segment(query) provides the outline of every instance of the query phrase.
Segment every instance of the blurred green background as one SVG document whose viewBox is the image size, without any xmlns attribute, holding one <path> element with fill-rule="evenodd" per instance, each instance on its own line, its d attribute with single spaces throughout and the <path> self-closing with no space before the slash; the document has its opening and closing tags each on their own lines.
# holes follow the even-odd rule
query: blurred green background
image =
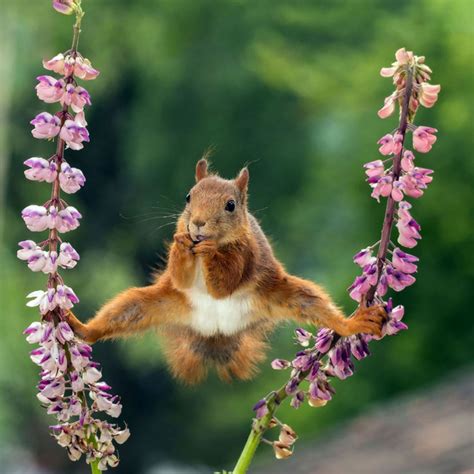
<svg viewBox="0 0 474 474">
<path fill-rule="evenodd" d="M 164 260 L 166 243 L 173 235 L 173 219 L 193 181 L 194 163 L 209 146 L 214 146 L 213 165 L 224 177 L 233 177 L 243 165 L 251 161 L 250 206 L 273 241 L 276 254 L 290 270 L 325 285 L 348 313 L 354 307 L 345 290 L 358 271 L 350 259 L 355 252 L 378 239 L 384 208 L 372 199 L 360 165 L 378 157 L 376 140 L 396 126 L 396 117 L 381 121 L 375 114 L 392 88 L 390 80 L 379 77 L 379 68 L 391 64 L 395 50 L 403 46 L 425 56 L 434 73 L 432 82 L 443 85 L 439 101 L 433 110 L 421 109 L 416 122 L 439 128 L 438 141 L 430 154 L 418 156 L 418 165 L 435 169 L 435 179 L 423 198 L 415 203 L 413 215 L 422 225 L 423 239 L 414 251 L 421 259 L 417 284 L 394 298 L 405 306 L 408 331 L 373 346 L 373 357 L 357 365 L 357 375 L 337 385 L 337 396 L 324 410 L 282 408 L 280 415 L 308 442 L 335 424 L 367 409 L 370 404 L 437 382 L 455 369 L 472 365 L 473 203 L 473 3 L 469 0 L 360 0 L 356 1 L 272 0 L 82 0 L 86 13 L 79 50 L 102 72 L 97 80 L 85 84 L 94 102 L 88 114 L 91 143 L 81 152 L 68 151 L 66 159 L 86 173 L 87 187 L 67 200 L 84 214 L 81 227 L 68 237 L 82 256 L 78 268 L 64 276 L 82 299 L 76 314 L 86 319 L 108 298 L 127 286 L 148 284 L 152 270 Z M 21 332 L 38 314 L 25 306 L 25 294 L 45 285 L 44 274 L 33 274 L 15 256 L 17 241 L 37 237 L 26 230 L 18 214 L 26 205 L 47 200 L 49 185 L 29 182 L 23 178 L 23 161 L 30 156 L 51 156 L 52 144 L 32 139 L 28 122 L 41 110 L 56 110 L 36 100 L 35 77 L 44 73 L 40 61 L 70 47 L 72 19 L 53 12 L 49 1 L 2 0 L 0 26 L 0 159 L 1 265 L 0 288 L 2 327 L 0 339 L 0 459 L 7 472 L 86 473 L 83 463 L 70 465 L 65 454 L 46 433 L 51 420 L 35 400 L 36 368 L 27 357 L 30 349 Z M 197 388 L 182 387 L 168 376 L 156 335 L 150 334 L 141 338 L 95 345 L 95 358 L 103 364 L 105 378 L 123 398 L 123 415 L 133 435 L 120 449 L 121 465 L 115 472 L 139 474 L 161 472 L 159 466 L 173 466 L 169 472 L 180 472 L 178 466 L 231 469 L 248 432 L 254 402 L 284 381 L 285 375 L 263 365 L 260 377 L 249 383 L 222 384 L 214 376 Z M 294 350 L 291 325 L 274 333 L 270 357 L 291 355 Z M 21 459 L 35 468 L 16 471 L 12 464 Z M 271 456 L 270 449 L 261 448 L 260 456 Z"/>
</svg>

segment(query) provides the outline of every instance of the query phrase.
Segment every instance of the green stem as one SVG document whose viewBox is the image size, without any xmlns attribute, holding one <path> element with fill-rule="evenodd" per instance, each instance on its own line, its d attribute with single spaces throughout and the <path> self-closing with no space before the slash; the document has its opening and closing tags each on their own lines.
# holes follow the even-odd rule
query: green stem
<svg viewBox="0 0 474 474">
<path fill-rule="evenodd" d="M 101 474 L 101 472 L 98 466 L 99 461 L 97 459 L 90 464 L 91 469 L 91 473 L 94 474 Z"/>
<path fill-rule="evenodd" d="M 245 445 L 235 466 L 231 474 L 245 474 L 248 470 L 265 431 L 269 429 L 272 420 L 276 411 L 281 404 L 288 396 L 286 389 L 286 383 L 276 391 L 271 393 L 267 399 L 267 405 L 268 413 L 261 418 L 254 421 L 252 428 Z M 318 352 L 318 360 L 322 359 L 330 349 L 334 347 L 341 337 L 335 334 L 329 350 L 324 354 Z M 308 376 L 308 371 L 303 371 L 298 376 L 298 386 Z"/>
</svg>

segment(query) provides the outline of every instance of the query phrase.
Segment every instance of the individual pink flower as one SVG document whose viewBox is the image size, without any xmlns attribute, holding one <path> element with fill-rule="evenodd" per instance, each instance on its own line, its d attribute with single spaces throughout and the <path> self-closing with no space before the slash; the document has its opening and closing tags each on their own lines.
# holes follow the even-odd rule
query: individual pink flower
<svg viewBox="0 0 474 474">
<path fill-rule="evenodd" d="M 394 137 L 390 134 L 385 134 L 377 143 L 382 146 L 380 146 L 379 151 L 382 155 L 388 155 L 394 153 L 393 149 L 394 145 Z"/>
<path fill-rule="evenodd" d="M 43 206 L 31 205 L 22 210 L 22 217 L 27 227 L 31 231 L 45 231 L 48 227 L 48 210 Z"/>
<path fill-rule="evenodd" d="M 327 328 L 322 328 L 317 332 L 316 342 L 315 346 L 318 351 L 322 353 L 326 353 L 330 349 L 334 336 L 334 332 Z"/>
<path fill-rule="evenodd" d="M 48 251 L 50 252 L 45 252 L 45 262 L 42 268 L 41 269 L 42 272 L 46 274 L 52 274 L 56 272 L 58 264 L 58 255 L 56 251 Z"/>
<path fill-rule="evenodd" d="M 79 220 L 82 216 L 76 208 L 72 206 L 68 206 L 57 214 L 57 217 L 55 223 L 55 228 L 61 233 L 69 232 L 79 227 Z"/>
<path fill-rule="evenodd" d="M 391 194 L 392 190 L 392 179 L 393 179 L 391 175 L 386 175 L 379 179 L 375 184 L 370 185 L 374 188 L 370 196 L 374 198 L 380 203 L 380 196 L 387 197 Z"/>
<path fill-rule="evenodd" d="M 56 179 L 57 173 L 57 166 L 55 162 L 46 160 L 42 158 L 36 157 L 31 157 L 23 163 L 31 168 L 24 171 L 25 176 L 27 179 L 42 182 L 52 183 Z"/>
<path fill-rule="evenodd" d="M 356 254 L 354 255 L 353 260 L 356 264 L 363 268 L 367 265 L 375 262 L 375 257 L 373 257 L 372 252 L 372 248 L 370 247 L 365 247 L 367 248 L 363 249 Z"/>
<path fill-rule="evenodd" d="M 414 161 L 415 157 L 413 153 L 409 150 L 405 150 L 402 157 L 401 162 L 401 166 L 403 171 L 407 172 L 411 171 L 414 167 Z"/>
<path fill-rule="evenodd" d="M 41 251 L 41 247 L 38 246 L 34 241 L 30 240 L 24 240 L 26 241 L 21 241 L 17 244 L 20 246 L 20 250 L 17 251 L 17 256 L 20 260 L 27 261 L 36 254 L 37 251 Z"/>
<path fill-rule="evenodd" d="M 429 175 L 434 172 L 433 170 L 424 168 L 414 167 L 411 171 L 407 173 L 401 178 L 404 184 L 405 192 L 409 197 L 418 198 L 423 195 L 424 191 L 433 178 Z"/>
<path fill-rule="evenodd" d="M 308 347 L 310 342 L 313 338 L 313 334 L 310 332 L 302 328 L 296 328 L 295 333 L 296 339 L 300 345 L 304 347 Z"/>
<path fill-rule="evenodd" d="M 357 276 L 353 283 L 349 288 L 350 297 L 356 301 L 360 302 L 363 296 L 367 293 L 371 286 L 366 275 Z"/>
<path fill-rule="evenodd" d="M 59 101 L 63 95 L 64 89 L 65 84 L 63 80 L 58 80 L 50 76 L 43 75 L 36 78 L 39 82 L 36 87 L 37 95 L 39 99 L 47 103 L 54 103 Z"/>
<path fill-rule="evenodd" d="M 421 228 L 417 222 L 413 219 L 409 211 L 411 207 L 409 203 L 405 201 L 401 201 L 399 204 L 398 215 L 399 218 L 396 225 L 399 232 L 398 242 L 403 246 L 409 248 L 415 247 L 417 243 L 417 239 L 422 238 L 419 232 Z"/>
<path fill-rule="evenodd" d="M 398 64 L 401 65 L 407 64 L 413 60 L 413 52 L 411 51 L 406 51 L 405 48 L 400 48 L 400 49 L 396 51 L 395 56 Z"/>
<path fill-rule="evenodd" d="M 93 68 L 90 61 L 86 58 L 79 56 L 75 59 L 74 71 L 74 75 L 79 78 L 85 80 L 93 80 L 99 75 L 99 71 Z"/>
<path fill-rule="evenodd" d="M 405 186 L 403 182 L 401 181 L 395 181 L 393 184 L 391 192 L 391 197 L 397 202 L 403 200 L 404 196 L 403 192 L 405 191 Z"/>
<path fill-rule="evenodd" d="M 43 315 L 52 310 L 56 307 L 55 294 L 55 289 L 50 287 L 47 291 L 39 290 L 32 292 L 27 295 L 27 297 L 32 299 L 25 305 L 32 307 L 39 306 L 40 311 Z"/>
<path fill-rule="evenodd" d="M 398 292 L 413 284 L 416 280 L 411 274 L 407 274 L 393 267 L 392 265 L 388 264 L 385 270 L 388 285 L 393 289 Z"/>
<path fill-rule="evenodd" d="M 43 60 L 43 67 L 48 70 L 52 71 L 58 74 L 65 75 L 65 56 L 61 53 L 48 60 Z"/>
<path fill-rule="evenodd" d="M 441 89 L 441 85 L 432 85 L 426 82 L 420 83 L 419 101 L 423 106 L 427 108 L 431 108 L 436 102 L 438 98 L 438 94 Z"/>
<path fill-rule="evenodd" d="M 83 148 L 83 142 L 89 142 L 89 134 L 85 126 L 86 124 L 83 113 L 79 112 L 76 116 L 74 120 L 66 120 L 61 130 L 60 134 L 60 138 L 64 140 L 70 149 L 75 150 L 79 150 Z"/>
<path fill-rule="evenodd" d="M 74 193 L 80 189 L 84 184 L 86 180 L 81 170 L 76 168 L 72 168 L 66 161 L 61 164 L 61 170 L 59 176 L 60 186 L 63 191 L 69 194 Z"/>
<path fill-rule="evenodd" d="M 28 337 L 26 337 L 26 341 L 31 344 L 39 343 L 41 341 L 43 334 L 43 323 L 39 322 L 40 321 L 36 321 L 32 323 L 22 332 Z"/>
<path fill-rule="evenodd" d="M 59 118 L 50 114 L 46 112 L 44 112 L 37 115 L 30 123 L 36 127 L 32 130 L 32 134 L 35 138 L 42 139 L 49 139 L 55 137 L 59 133 L 60 129 L 60 122 Z"/>
<path fill-rule="evenodd" d="M 394 93 L 389 96 L 385 98 L 384 105 L 377 113 L 380 118 L 384 119 L 392 115 L 395 110 L 395 102 L 397 95 L 397 91 L 394 92 Z"/>
<path fill-rule="evenodd" d="M 55 299 L 57 306 L 65 310 L 67 310 L 73 307 L 73 305 L 79 302 L 79 299 L 71 288 L 65 285 L 57 285 L 56 290 Z"/>
<path fill-rule="evenodd" d="M 90 96 L 86 89 L 82 87 L 78 86 L 76 87 L 72 84 L 68 84 L 65 89 L 60 99 L 61 105 L 66 105 L 71 106 L 72 110 L 76 113 L 81 112 L 84 108 L 85 105 L 91 105 L 91 101 Z"/>
<path fill-rule="evenodd" d="M 77 264 L 77 262 L 80 258 L 78 252 L 73 248 L 71 244 L 67 242 L 63 242 L 60 246 L 60 250 L 58 260 L 58 265 L 63 268 L 69 269 L 74 268 Z"/>
<path fill-rule="evenodd" d="M 426 153 L 430 151 L 433 145 L 436 141 L 437 137 L 433 134 L 437 132 L 437 129 L 429 127 L 423 126 L 419 126 L 413 133 L 413 147 L 418 151 L 422 153 Z"/>
<path fill-rule="evenodd" d="M 380 177 L 384 174 L 384 164 L 382 160 L 376 160 L 364 164 L 364 168 L 366 169 L 365 173 L 369 178 Z"/>
<path fill-rule="evenodd" d="M 400 132 L 396 132 L 393 137 L 393 144 L 392 153 L 397 155 L 401 152 L 403 144 L 403 136 Z"/>
<path fill-rule="evenodd" d="M 405 273 L 409 274 L 417 272 L 417 267 L 416 263 L 419 261 L 418 257 L 409 254 L 404 252 L 400 248 L 395 248 L 393 252 L 392 261 L 393 267 L 398 270 Z"/>
<path fill-rule="evenodd" d="M 59 12 L 63 14 L 69 15 L 73 13 L 74 12 L 76 7 L 76 3 L 75 0 L 53 0 L 53 8 Z"/>
</svg>

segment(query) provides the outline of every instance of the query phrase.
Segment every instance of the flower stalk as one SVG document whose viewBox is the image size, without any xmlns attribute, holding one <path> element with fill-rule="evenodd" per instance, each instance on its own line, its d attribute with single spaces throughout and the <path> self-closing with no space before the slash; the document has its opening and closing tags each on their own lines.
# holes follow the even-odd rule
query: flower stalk
<svg viewBox="0 0 474 474">
<path fill-rule="evenodd" d="M 56 140 L 55 153 L 48 159 L 33 157 L 25 161 L 27 179 L 51 184 L 51 198 L 42 205 L 29 205 L 21 213 L 28 229 L 34 232 L 48 231 L 48 238 L 38 243 L 31 240 L 22 241 L 17 256 L 26 262 L 32 271 L 48 274 L 47 288 L 29 293 L 27 307 L 39 307 L 41 319 L 30 324 L 24 332 L 27 342 L 40 345 L 30 353 L 30 359 L 41 368 L 37 397 L 48 413 L 56 417 L 58 423 L 50 427 L 52 435 L 67 452 L 71 461 L 77 461 L 84 455 L 94 474 L 116 466 L 119 461 L 114 443 L 122 444 L 130 435 L 128 428 L 121 429 L 116 425 L 97 417 L 96 413 L 103 412 L 112 417 L 119 417 L 122 407 L 118 397 L 110 393 L 111 388 L 102 379 L 100 365 L 92 360 L 92 348 L 76 338 L 66 320 L 67 313 L 79 300 L 72 288 L 66 286 L 59 269 L 73 269 L 81 257 L 71 244 L 62 240 L 61 235 L 78 227 L 81 214 L 61 197 L 61 191 L 67 194 L 75 193 L 85 184 L 85 178 L 81 170 L 71 167 L 65 159 L 65 150 L 80 150 L 89 139 L 83 107 L 91 105 L 89 93 L 77 83 L 77 79 L 93 80 L 100 74 L 78 50 L 81 22 L 84 14 L 80 0 L 53 0 L 53 7 L 62 14 L 76 14 L 71 49 L 43 63 L 45 68 L 62 76 L 59 80 L 51 76 L 38 76 L 37 97 L 47 103 L 60 103 L 61 109 L 53 115 L 47 112 L 40 113 L 31 121 L 33 137 L 40 139 Z"/>
<path fill-rule="evenodd" d="M 413 248 L 421 237 L 419 225 L 410 214 L 411 205 L 404 198 L 419 198 L 432 180 L 430 174 L 434 171 L 415 166 L 415 156 L 406 146 L 408 131 L 413 133 L 413 147 L 417 152 L 428 153 L 436 140 L 436 128 L 415 125 L 413 121 L 419 105 L 429 108 L 437 101 L 440 86 L 429 84 L 431 69 L 424 64 L 424 57 L 415 56 L 412 52 L 401 48 L 395 53 L 396 61 L 388 68 L 381 68 L 382 77 L 393 77 L 395 91 L 385 99 L 384 105 L 378 112 L 379 117 L 384 119 L 392 115 L 398 102 L 400 111 L 398 128 L 378 141 L 380 154 L 389 157 L 364 164 L 367 181 L 372 189 L 371 196 L 379 202 L 381 197 L 387 198 L 380 240 L 358 252 L 354 257 L 354 262 L 362 268 L 362 275 L 358 276 L 348 290 L 350 295 L 359 305 L 383 304 L 387 315 L 379 337 L 362 334 L 346 337 L 342 337 L 327 329 L 321 329 L 315 336 L 301 327 L 295 330 L 296 341 L 302 348 L 291 362 L 278 358 L 271 363 L 274 370 L 291 369 L 290 377 L 284 385 L 258 402 L 253 408 L 256 416 L 246 443 L 234 469 L 233 474 L 246 474 L 261 441 L 272 445 L 277 459 L 283 459 L 292 455 L 296 434 L 291 427 L 283 425 L 278 439 L 272 442 L 262 437 L 267 431 L 282 425 L 274 416 L 278 408 L 285 399 L 291 398 L 291 406 L 297 410 L 306 400 L 311 407 L 323 407 L 336 392 L 330 383 L 332 378 L 344 379 L 352 375 L 355 369 L 352 358 L 360 360 L 370 355 L 368 343 L 372 340 L 395 334 L 408 328 L 402 320 L 405 311 L 402 305 L 394 307 L 392 299 L 383 300 L 389 288 L 398 292 L 415 282 L 418 258 L 403 251 L 391 241 L 395 221 L 398 232 L 398 242 L 402 247 Z"/>
</svg>

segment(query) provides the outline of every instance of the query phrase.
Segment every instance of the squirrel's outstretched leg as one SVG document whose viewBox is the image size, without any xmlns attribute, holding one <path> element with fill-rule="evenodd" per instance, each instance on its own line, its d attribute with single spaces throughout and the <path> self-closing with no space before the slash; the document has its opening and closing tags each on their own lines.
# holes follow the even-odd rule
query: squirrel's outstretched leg
<svg viewBox="0 0 474 474">
<path fill-rule="evenodd" d="M 169 277 L 162 276 L 154 285 L 146 287 L 128 289 L 115 297 L 103 306 L 91 320 L 84 324 L 76 318 L 72 312 L 68 313 L 67 320 L 77 336 L 87 342 L 92 343 L 102 339 L 122 337 L 144 331 L 152 327 L 156 327 L 169 321 L 177 322 L 184 320 L 189 309 L 188 304 L 183 295 L 174 288 Z"/>
<path fill-rule="evenodd" d="M 380 305 L 359 308 L 352 317 L 346 318 L 343 313 L 334 303 L 326 292 L 319 286 L 309 281 L 290 275 L 284 275 L 274 280 L 271 290 L 267 296 L 263 295 L 263 303 L 270 310 L 271 316 L 281 319 L 293 319 L 303 323 L 310 323 L 332 329 L 341 336 L 348 336 L 361 333 L 380 335 L 382 325 L 386 317 L 385 309 Z"/>
</svg>

